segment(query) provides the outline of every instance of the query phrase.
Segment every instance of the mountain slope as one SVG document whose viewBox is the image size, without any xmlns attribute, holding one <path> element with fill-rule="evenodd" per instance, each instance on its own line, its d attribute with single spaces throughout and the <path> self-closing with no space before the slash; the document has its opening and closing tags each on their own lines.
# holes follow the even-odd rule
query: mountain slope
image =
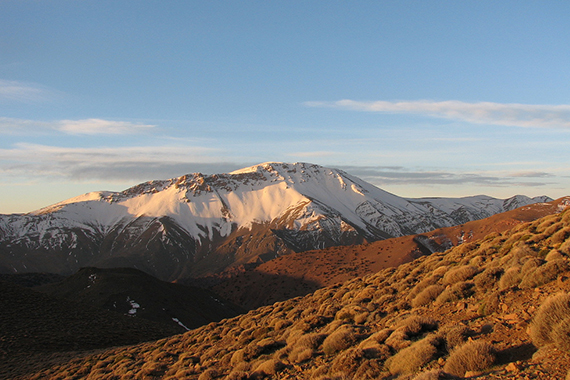
<svg viewBox="0 0 570 380">
<path fill-rule="evenodd" d="M 564 379 L 570 367 L 570 339 L 568 333 L 570 277 L 570 210 L 529 222 L 502 233 L 493 233 L 480 240 L 466 243 L 445 252 L 424 256 L 412 262 L 319 290 L 312 294 L 257 309 L 239 317 L 208 325 L 181 335 L 135 346 L 112 349 L 25 377 L 61 379 L 68 377 L 109 378 L 127 373 L 136 378 L 150 377 L 166 379 L 243 379 L 247 378 L 300 379 L 450 379 L 476 376 L 485 379 Z"/>
<path fill-rule="evenodd" d="M 240 271 L 230 270 L 208 279 L 213 285 L 212 290 L 217 294 L 247 309 L 251 309 L 307 294 L 323 287 L 340 283 L 390 267 L 396 267 L 424 255 L 443 251 L 452 247 L 481 239 L 490 234 L 504 232 L 519 224 L 532 221 L 561 211 L 570 205 L 570 197 L 564 197 L 554 201 L 525 206 L 486 218 L 465 223 L 459 226 L 445 227 L 426 233 L 388 239 L 360 245 L 334 247 L 291 254 L 274 259 L 256 266 L 243 266 Z"/>
<path fill-rule="evenodd" d="M 198 173 L 162 181 L 150 181 L 118 193 L 100 192 L 86 194 L 25 215 L 0 215 L 0 272 L 47 272 L 70 274 L 85 266 L 110 267 L 135 267 L 162 279 L 171 280 L 217 272 L 230 266 L 251 262 L 260 262 L 289 253 L 421 233 L 482 218 L 523 205 L 551 200 L 546 197 L 530 198 L 520 195 L 504 200 L 481 196 L 453 199 L 407 199 L 391 194 L 342 171 L 309 164 L 266 163 L 230 173 L 206 176 Z"/>
<path fill-rule="evenodd" d="M 130 268 L 120 268 L 104 269 L 91 267 L 82 269 L 72 276 L 62 281 L 34 288 L 34 290 L 56 297 L 72 300 L 81 304 L 117 312 L 133 317 L 140 318 L 162 323 L 177 328 L 181 332 L 215 321 L 236 316 L 244 311 L 239 308 L 222 300 L 207 290 L 161 281 L 141 271 Z"/>
</svg>

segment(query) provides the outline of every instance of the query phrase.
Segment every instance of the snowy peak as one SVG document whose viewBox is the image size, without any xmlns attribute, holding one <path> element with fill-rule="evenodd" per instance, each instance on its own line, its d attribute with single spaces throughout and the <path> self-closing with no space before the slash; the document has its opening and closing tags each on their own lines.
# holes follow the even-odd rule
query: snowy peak
<svg viewBox="0 0 570 380">
<path fill-rule="evenodd" d="M 119 192 L 93 192 L 76 197 L 22 216 L 14 215 L 0 216 L 0 245 L 11 258 L 9 264 L 0 262 L 0 271 L 4 267 L 22 270 L 16 256 L 58 251 L 67 258 L 64 266 L 76 270 L 80 266 L 119 262 L 146 268 L 148 272 L 165 279 L 172 279 L 186 271 L 197 273 L 220 270 L 227 266 L 299 251 L 427 232 L 442 227 L 447 227 L 486 217 L 521 206 L 546 200 L 518 196 L 504 200 L 483 196 L 460 198 L 429 198 L 415 199 L 399 197 L 342 171 L 307 163 L 268 162 L 228 173 L 208 175 L 193 173 L 170 179 L 149 181 Z"/>
</svg>

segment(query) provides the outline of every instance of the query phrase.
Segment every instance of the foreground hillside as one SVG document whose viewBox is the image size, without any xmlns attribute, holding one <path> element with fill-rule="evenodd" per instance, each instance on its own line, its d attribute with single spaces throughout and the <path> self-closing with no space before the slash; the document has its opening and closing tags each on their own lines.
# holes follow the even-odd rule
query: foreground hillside
<svg viewBox="0 0 570 380">
<path fill-rule="evenodd" d="M 410 263 L 319 290 L 309 295 L 253 310 L 248 314 L 208 325 L 186 333 L 153 342 L 99 352 L 26 376 L 26 379 L 52 378 L 127 379 L 134 378 L 163 379 L 255 379 L 268 377 L 278 379 L 446 379 L 468 376 L 487 379 L 564 379 L 570 365 L 570 260 L 570 210 L 529 222 L 502 233 L 493 233 L 478 241 L 464 244 L 445 252 L 422 257 Z"/>
<path fill-rule="evenodd" d="M 422 256 L 447 249 L 460 244 L 481 239 L 491 233 L 501 233 L 521 223 L 528 222 L 559 212 L 570 203 L 570 197 L 564 197 L 551 202 L 528 205 L 483 219 L 467 222 L 457 226 L 441 228 L 427 233 L 394 238 L 358 245 L 335 247 L 296 253 L 279 257 L 256 266 L 245 266 L 242 271 L 230 271 L 210 280 L 216 282 L 212 289 L 217 294 L 248 310 L 298 296 L 303 296 L 323 287 L 344 282 L 353 278 L 378 272 L 383 269 L 400 265 Z"/>
<path fill-rule="evenodd" d="M 290 253 L 341 245 L 347 245 L 425 232 L 482 218 L 529 204 L 551 200 L 547 197 L 530 198 L 520 195 L 505 199 L 497 199 L 486 196 L 458 198 L 406 199 L 387 192 L 342 171 L 304 163 L 265 163 L 226 174 L 205 175 L 196 173 L 166 180 L 149 181 L 120 192 L 95 192 L 76 197 L 25 215 L 0 215 L 0 273 L 48 272 L 69 275 L 84 267 L 130 267 L 142 270 L 160 279 L 169 281 L 219 272 L 229 267 L 252 262 L 261 262 Z"/>
</svg>

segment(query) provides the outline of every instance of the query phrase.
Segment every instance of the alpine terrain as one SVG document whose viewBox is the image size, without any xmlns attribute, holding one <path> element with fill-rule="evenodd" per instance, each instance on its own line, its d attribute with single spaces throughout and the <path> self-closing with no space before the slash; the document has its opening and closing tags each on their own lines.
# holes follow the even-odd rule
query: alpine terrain
<svg viewBox="0 0 570 380">
<path fill-rule="evenodd" d="M 0 273 L 45 272 L 69 275 L 84 267 L 134 267 L 166 281 L 194 277 L 217 272 L 239 264 L 264 262 L 282 255 L 333 246 L 355 244 L 426 232 L 439 228 L 457 225 L 533 203 L 551 201 L 548 197 L 529 198 L 521 195 L 504 200 L 481 196 L 452 199 L 436 198 L 406 199 L 387 192 L 342 171 L 305 163 L 265 163 L 226 174 L 205 175 L 196 173 L 167 180 L 149 181 L 120 192 L 94 192 L 79 196 L 27 214 L 0 215 Z"/>
<path fill-rule="evenodd" d="M 570 211 L 566 201 L 557 213 L 526 223 L 520 223 L 501 233 L 495 232 L 445 251 L 423 256 L 413 261 L 317 290 L 313 293 L 253 310 L 245 314 L 152 342 L 79 353 L 74 357 L 49 357 L 50 361 L 33 360 L 12 362 L 11 377 L 15 379 L 154 379 L 233 380 L 237 379 L 396 380 L 492 379 L 496 380 L 543 379 L 569 379 L 570 361 Z M 0 359 L 0 373 L 5 366 Z"/>
</svg>

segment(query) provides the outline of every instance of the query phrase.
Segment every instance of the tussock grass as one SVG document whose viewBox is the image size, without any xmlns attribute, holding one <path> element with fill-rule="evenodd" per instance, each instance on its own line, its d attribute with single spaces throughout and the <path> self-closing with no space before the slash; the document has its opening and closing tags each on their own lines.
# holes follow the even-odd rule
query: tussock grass
<svg viewBox="0 0 570 380">
<path fill-rule="evenodd" d="M 557 330 L 558 325 L 562 323 L 570 317 L 570 294 L 562 293 L 550 297 L 541 305 L 534 317 L 530 326 L 530 336 L 534 344 L 539 347 L 549 343 L 554 343 L 554 338 L 553 333 Z M 562 342 L 566 333 L 566 322 L 559 330 L 557 334 L 558 343 L 564 347 L 567 345 Z"/>
<path fill-rule="evenodd" d="M 466 281 L 453 284 L 453 285 L 448 287 L 436 298 L 435 302 L 441 304 L 448 302 L 452 302 L 460 300 L 469 297 L 475 293 L 473 289 L 475 283 Z"/>
<path fill-rule="evenodd" d="M 388 359 L 385 364 L 391 373 L 395 375 L 410 374 L 418 371 L 423 366 L 438 356 L 438 350 L 437 346 L 441 345 L 441 339 L 433 335 L 432 335 L 414 343 L 408 347 L 401 350 L 393 356 Z"/>
<path fill-rule="evenodd" d="M 441 285 L 435 284 L 427 287 L 423 290 L 413 299 L 411 303 L 413 307 L 418 307 L 427 305 L 435 300 L 446 288 Z"/>
<path fill-rule="evenodd" d="M 479 271 L 473 266 L 469 265 L 465 265 L 457 268 L 451 269 L 443 276 L 442 283 L 444 285 L 450 285 L 465 281 L 472 278 Z"/>
<path fill-rule="evenodd" d="M 326 355 L 332 355 L 338 352 L 346 349 L 354 345 L 358 341 L 358 337 L 356 333 L 353 329 L 344 327 L 338 330 L 333 333 L 326 338 L 323 342 L 323 350 Z"/>
<path fill-rule="evenodd" d="M 464 344 L 452 352 L 445 364 L 444 371 L 454 375 L 463 377 L 467 371 L 478 371 L 483 370 L 491 366 L 496 360 L 494 347 L 490 343 L 478 340 L 479 341 L 471 341 Z"/>
</svg>

